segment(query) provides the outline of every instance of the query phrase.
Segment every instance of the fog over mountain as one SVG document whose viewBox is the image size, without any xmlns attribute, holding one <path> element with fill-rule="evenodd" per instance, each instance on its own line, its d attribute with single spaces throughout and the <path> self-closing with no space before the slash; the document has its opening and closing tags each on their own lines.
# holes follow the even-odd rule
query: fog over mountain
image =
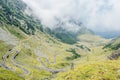
<svg viewBox="0 0 120 80">
<path fill-rule="evenodd" d="M 120 12 L 119 0 L 0 0 L 0 72 L 1 72 L 0 76 L 0 80 L 120 80 L 120 27 L 119 29 L 120 21 Z"/>
<path fill-rule="evenodd" d="M 67 22 L 72 19 L 73 20 L 81 22 L 87 27 L 95 31 L 97 30 L 98 31 L 119 31 L 120 29 L 120 1 L 118 0 L 23 0 L 28 6 L 29 7 L 31 8 L 32 12 L 30 10 L 26 10 L 27 13 L 31 13 L 35 15 L 35 16 L 41 20 L 42 24 L 50 27 L 51 28 L 56 27 L 56 24 L 60 23 L 60 21 L 63 22 Z M 77 28 L 74 26 L 72 26 L 72 24 L 67 24 L 71 26 L 68 28 Z"/>
</svg>

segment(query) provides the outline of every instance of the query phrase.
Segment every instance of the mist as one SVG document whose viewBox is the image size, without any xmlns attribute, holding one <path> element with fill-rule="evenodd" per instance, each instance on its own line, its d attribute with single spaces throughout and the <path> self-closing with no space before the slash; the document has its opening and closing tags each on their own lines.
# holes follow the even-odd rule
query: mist
<svg viewBox="0 0 120 80">
<path fill-rule="evenodd" d="M 71 20 L 78 22 L 80 22 L 85 26 L 88 28 L 93 30 L 94 31 L 120 31 L 120 1 L 118 0 L 23 0 L 23 2 L 25 2 L 31 10 L 27 9 L 26 8 L 26 12 L 33 15 L 39 19 L 40 19 L 41 23 L 46 26 L 52 28 L 58 27 L 57 25 L 61 23 L 65 23 L 64 28 L 71 30 L 75 30 L 74 31 L 79 29 L 79 26 L 75 24 L 68 22 Z"/>
</svg>

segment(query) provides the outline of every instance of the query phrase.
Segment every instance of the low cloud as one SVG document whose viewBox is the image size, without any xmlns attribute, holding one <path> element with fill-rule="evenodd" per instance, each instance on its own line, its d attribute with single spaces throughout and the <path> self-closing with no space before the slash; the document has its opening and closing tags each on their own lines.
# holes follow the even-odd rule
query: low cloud
<svg viewBox="0 0 120 80">
<path fill-rule="evenodd" d="M 104 31 L 108 30 L 109 31 L 116 31 L 120 30 L 120 1 L 118 0 L 23 0 L 28 6 L 29 7 L 30 7 L 32 11 L 28 11 L 31 13 L 39 19 L 41 20 L 42 24 L 51 28 L 53 28 L 58 27 L 55 25 L 58 25 L 60 23 L 65 23 L 67 26 L 64 26 L 64 28 L 75 30 L 79 29 L 78 28 L 78 26 L 74 24 L 73 26 L 69 21 L 71 20 L 79 22 L 82 22 L 84 25 L 85 26 L 93 30 L 95 30 L 100 31 L 98 30 Z M 67 27 L 68 25 L 70 27 Z"/>
</svg>

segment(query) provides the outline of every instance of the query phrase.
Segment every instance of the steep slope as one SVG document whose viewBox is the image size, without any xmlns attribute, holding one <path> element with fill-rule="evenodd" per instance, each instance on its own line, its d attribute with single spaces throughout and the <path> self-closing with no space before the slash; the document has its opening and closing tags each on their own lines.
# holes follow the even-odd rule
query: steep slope
<svg viewBox="0 0 120 80">
<path fill-rule="evenodd" d="M 111 62 L 106 63 L 107 57 L 108 55 L 112 53 L 112 51 L 103 50 L 102 48 L 104 44 L 105 43 L 109 41 L 101 37 L 97 36 L 90 30 L 86 28 L 79 23 L 73 22 L 75 21 L 69 22 L 75 24 L 75 26 L 79 26 L 79 28 L 77 32 L 71 31 L 72 30 L 67 30 L 63 28 L 65 24 L 61 25 L 54 29 L 44 28 L 43 27 L 39 21 L 31 16 L 32 15 L 28 16 L 24 11 L 26 7 L 26 5 L 20 0 L 0 0 L 0 61 L 1 67 L 5 68 L 5 72 L 7 68 L 10 72 L 11 73 L 8 75 L 7 73 L 8 80 L 12 78 L 14 80 L 13 74 L 14 76 L 15 74 L 15 79 L 18 80 L 24 79 L 25 80 L 52 80 L 50 79 L 61 80 L 70 79 L 74 80 L 81 79 L 86 79 L 86 76 L 90 76 L 93 74 L 99 73 L 99 68 L 98 70 L 99 64 L 103 72 L 107 73 L 109 72 L 104 72 L 109 69 L 112 71 L 108 75 L 102 75 L 102 79 L 108 79 L 110 78 L 105 78 L 110 76 L 111 74 L 113 78 L 110 79 L 114 79 L 119 79 L 115 76 L 119 77 L 118 73 L 114 72 L 113 68 L 109 66 Z M 113 66 L 116 72 L 117 69 L 118 71 L 118 67 Z M 77 79 L 78 75 L 84 77 L 82 78 L 78 78 Z M 93 78 L 98 80 L 99 76 L 98 76 L 94 76 L 98 78 Z M 116 61 L 114 65 L 119 65 Z M 105 65 L 102 64 L 104 63 L 98 63 L 104 61 Z M 93 69 L 95 65 L 95 67 L 96 73 Z M 66 79 L 66 77 L 63 76 L 68 75 Z M 5 76 L 2 76 L 3 80 Z M 16 73 L 12 73 L 11 71 L 15 72 Z M 104 71 L 104 66 L 106 68 Z M 73 69 L 74 70 L 72 72 L 71 69 Z M 76 73 L 74 76 L 72 74 Z M 61 75 L 63 75 L 62 78 L 61 79 Z M 79 65 L 83 65 L 82 67 Z M 76 71 L 80 71 L 80 73 L 78 72 Z M 86 72 L 85 74 L 84 76 L 84 72 Z M 115 75 L 112 74 L 115 73 Z M 70 44 L 65 44 L 68 43 Z M 16 76 L 19 75 L 18 77 Z"/>
<path fill-rule="evenodd" d="M 6 70 L 2 68 L 0 68 L 0 73 L 1 71 L 0 76 L 0 80 L 25 80 L 21 77 L 20 77 L 15 73 L 11 71 Z"/>
<path fill-rule="evenodd" d="M 88 29 L 84 26 L 83 25 L 81 22 L 79 22 L 71 20 L 71 21 L 66 22 L 62 22 L 55 26 L 57 26 L 57 27 L 53 29 L 50 29 L 46 28 L 45 31 L 51 35 L 57 38 L 61 41 L 65 43 L 71 44 L 75 44 L 78 40 L 79 42 L 78 36 L 85 34 L 94 34 L 93 31 L 92 31 Z M 72 25 L 72 29 L 71 27 Z M 77 25 L 77 29 L 76 27 Z"/>
<path fill-rule="evenodd" d="M 56 38 L 60 39 L 60 41 L 67 43 L 72 44 L 76 43 L 78 40 L 77 38 L 79 35 L 88 33 L 93 34 L 93 32 L 85 27 L 79 22 L 71 20 L 66 24 L 66 22 L 62 22 L 62 23 L 55 25 L 58 27 L 54 29 L 52 29 L 44 27 L 44 30 L 39 20 L 36 19 L 31 16 L 33 15 L 28 16 L 25 12 L 26 8 L 27 8 L 26 4 L 25 4 L 20 0 L 1 0 L 0 3 L 0 21 L 1 19 L 0 24 L 1 26 L 5 24 L 7 24 L 18 27 L 21 30 L 27 34 L 34 34 L 36 30 L 36 29 L 40 29 L 39 30 L 49 34 L 52 36 L 56 37 Z M 65 27 L 71 28 L 70 27 L 70 26 L 71 25 L 75 26 L 78 26 L 78 30 L 77 31 L 73 29 L 72 31 L 68 29 L 65 29 Z M 69 24 L 70 24 L 70 25 L 67 25 Z"/>
<path fill-rule="evenodd" d="M 9 24 L 9 25 L 13 25 L 17 27 L 27 34 L 34 34 L 36 26 L 38 28 L 40 28 L 41 27 L 40 22 L 38 22 L 31 17 L 25 14 L 24 10 L 26 9 L 26 5 L 20 0 L 0 0 L 0 25 Z"/>
<path fill-rule="evenodd" d="M 120 65 L 119 64 L 120 61 L 106 61 L 102 62 L 94 62 L 82 65 L 75 69 L 68 72 L 58 74 L 58 77 L 54 79 L 51 80 L 118 80 L 120 79 L 119 75 L 120 77 L 119 69 Z"/>
<path fill-rule="evenodd" d="M 39 31 L 36 32 L 35 35 L 28 36 L 24 35 L 25 34 L 18 30 L 17 32 L 18 32 L 23 36 L 27 36 L 23 39 L 19 38 L 14 35 L 11 36 L 13 36 L 18 40 L 17 44 L 13 45 L 13 44 L 6 43 L 6 41 L 0 43 L 1 44 L 0 48 L 4 50 L 1 51 L 1 57 L 0 59 L 2 64 L 3 64 L 9 68 L 7 69 L 14 71 L 18 74 L 19 74 L 27 80 L 40 79 L 50 76 L 55 73 L 61 72 L 65 70 L 62 68 L 64 68 L 70 65 L 71 62 L 76 59 L 81 57 L 73 57 L 79 55 L 83 56 L 77 52 L 79 52 L 79 50 L 84 52 L 84 49 L 78 48 L 77 50 L 77 47 L 73 45 L 74 46 L 66 44 L 60 42 L 53 37 L 52 37 L 49 35 Z M 74 52 L 72 51 L 68 51 L 66 50 L 70 49 L 72 48 L 76 50 Z M 1 29 L 7 31 L 7 29 Z M 11 34 L 9 30 L 8 33 L 9 34 Z M 1 40 L 3 40 L 2 37 Z M 69 56 L 69 61 L 68 59 Z M 5 66 L 4 68 L 6 68 Z M 14 41 L 13 42 L 14 44 Z M 74 53 L 75 52 L 75 55 Z M 36 75 L 37 74 L 39 75 Z"/>
<path fill-rule="evenodd" d="M 120 46 L 119 48 L 120 44 L 119 45 L 120 41 L 120 38 L 117 38 L 112 40 L 108 40 L 107 42 L 106 41 L 105 39 L 99 38 L 101 37 L 96 36 L 98 37 L 95 36 L 91 38 L 90 37 L 92 36 L 88 35 L 90 36 L 86 35 L 84 35 L 79 37 L 83 37 L 79 39 L 83 39 L 82 42 L 85 42 L 87 40 L 87 42 L 91 43 L 92 41 L 92 43 L 96 42 L 100 44 L 99 45 L 99 46 L 95 46 L 95 45 L 91 47 L 90 46 L 91 52 L 93 54 L 88 54 L 88 55 L 79 60 L 76 60 L 75 63 L 74 69 L 67 72 L 62 72 L 56 75 L 56 78 L 51 79 L 54 80 L 104 80 L 102 79 L 107 80 L 118 80 L 120 79 L 119 75 L 120 77 L 120 72 L 118 71 L 120 71 L 119 67 L 120 67 L 119 63 L 120 61 L 120 50 L 119 52 Z M 106 43 L 108 43 L 108 44 L 104 46 L 104 50 L 102 46 Z M 100 45 L 102 41 L 103 43 L 104 41 L 105 40 L 105 42 L 103 45 L 101 45 Z M 84 38 L 88 38 L 88 39 L 84 39 Z M 85 36 L 87 37 L 84 37 Z"/>
<path fill-rule="evenodd" d="M 25 14 L 24 11 L 26 5 L 19 0 L 1 0 L 0 3 L 0 12 L 1 10 L 0 17 L 0 39 L 1 41 L 0 46 L 1 52 L 0 50 L 1 56 L 0 54 L 1 65 L 2 63 L 1 67 L 2 67 L 9 70 L 14 71 L 25 79 L 28 80 L 32 80 L 43 79 L 52 75 L 53 74 L 64 71 L 63 67 L 64 69 L 67 65 L 68 67 L 72 61 L 73 60 L 77 58 L 73 56 L 80 55 L 80 54 L 75 51 L 77 50 L 71 51 L 67 51 L 67 49 L 73 48 L 75 47 L 76 49 L 76 46 L 74 46 L 62 43 L 59 41 L 54 37 L 52 37 L 46 32 L 42 29 L 40 22 Z M 67 60 L 68 56 L 71 60 Z M 35 35 L 30 35 L 30 34 L 34 34 Z"/>
<path fill-rule="evenodd" d="M 120 47 L 120 38 L 116 38 L 112 40 L 110 42 L 104 46 L 104 48 L 109 48 L 114 50 L 118 50 Z"/>
</svg>

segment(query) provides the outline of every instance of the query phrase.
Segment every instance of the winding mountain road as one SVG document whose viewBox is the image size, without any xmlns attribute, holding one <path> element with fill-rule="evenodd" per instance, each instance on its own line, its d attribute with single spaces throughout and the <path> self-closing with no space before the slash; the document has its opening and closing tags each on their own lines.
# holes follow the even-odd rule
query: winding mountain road
<svg viewBox="0 0 120 80">
<path fill-rule="evenodd" d="M 0 66 L 6 69 L 13 71 L 16 71 L 5 64 L 7 61 L 7 59 L 11 53 L 12 53 L 13 49 L 11 49 L 8 51 L 7 52 L 3 57 L 2 55 L 2 62 L 0 62 Z"/>
<path fill-rule="evenodd" d="M 16 66 L 24 71 L 23 75 L 29 75 L 30 73 L 30 71 L 28 69 L 24 68 L 24 65 L 21 65 L 23 64 L 15 60 L 15 59 L 18 55 L 21 49 L 20 49 L 22 42 L 26 41 L 32 38 L 32 36 L 30 36 L 30 37 L 21 41 L 20 41 L 18 45 L 12 49 L 9 50 L 2 58 L 2 63 L 1 61 L 0 66 L 6 69 L 14 71 L 12 70 L 16 71 L 13 69 L 8 67 L 5 63 L 9 61 L 6 60 L 10 57 L 11 57 L 11 60 L 15 66 Z"/>
<path fill-rule="evenodd" d="M 40 59 L 38 59 L 44 68 L 46 70 L 52 73 L 53 74 L 59 73 L 60 72 L 64 72 L 66 70 L 62 69 L 53 69 L 46 66 L 43 61 L 39 58 Z"/>
<path fill-rule="evenodd" d="M 15 59 L 19 53 L 21 51 L 17 50 L 16 49 L 15 53 L 11 58 L 12 61 L 16 66 L 24 71 L 24 74 L 29 75 L 30 73 L 31 72 L 27 69 L 23 67 L 25 66 L 23 65 L 19 62 L 15 60 Z"/>
</svg>

